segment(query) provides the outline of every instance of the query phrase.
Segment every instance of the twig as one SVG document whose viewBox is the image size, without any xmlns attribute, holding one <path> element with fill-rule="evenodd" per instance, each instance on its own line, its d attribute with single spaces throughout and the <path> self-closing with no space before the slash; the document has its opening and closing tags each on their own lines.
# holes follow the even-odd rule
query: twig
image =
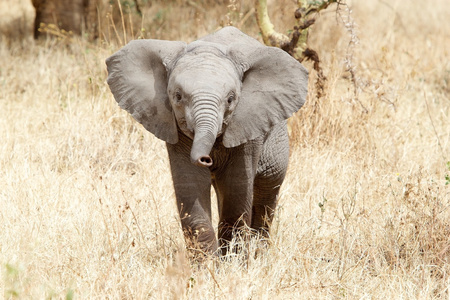
<svg viewBox="0 0 450 300">
<path fill-rule="evenodd" d="M 354 100 L 359 103 L 364 112 L 367 113 L 369 112 L 359 99 L 359 90 L 361 87 L 360 79 L 356 75 L 357 69 L 353 61 L 354 54 L 354 50 L 355 46 L 359 43 L 359 39 L 356 33 L 355 26 L 355 22 L 351 15 L 352 12 L 347 3 L 340 1 L 338 1 L 337 16 L 339 16 L 341 21 L 346 29 L 350 37 L 350 40 L 348 44 L 346 53 L 345 62 L 347 70 L 350 73 L 351 81 L 353 84 Z M 341 14 L 340 6 L 344 6 L 347 17 L 345 21 L 342 12 Z"/>
<path fill-rule="evenodd" d="M 116 27 L 115 24 L 112 14 L 112 13 L 109 15 L 110 19 L 111 25 L 113 28 L 117 38 L 119 41 L 119 43 L 122 47 L 124 44 L 122 42 L 122 41 L 119 35 Z"/>
<path fill-rule="evenodd" d="M 125 209 L 129 209 L 132 215 L 138 229 L 141 235 L 142 240 L 145 247 L 149 253 L 151 252 L 145 240 L 145 237 L 141 228 L 139 224 L 139 222 L 133 210 L 126 199 L 125 194 L 124 196 L 124 192 L 122 189 L 122 196 L 126 202 L 125 203 Z M 127 227 L 128 227 L 125 223 L 123 224 Z M 131 232 L 131 231 L 129 228 L 128 230 Z"/>
<path fill-rule="evenodd" d="M 255 12 L 256 11 L 255 8 L 252 7 L 244 16 L 240 21 L 238 25 L 238 28 L 241 28 L 244 24 Z"/>
<path fill-rule="evenodd" d="M 424 92 L 424 96 L 425 102 L 427 109 L 428 115 L 432 125 L 434 132 L 435 133 L 439 148 L 440 148 L 442 157 L 444 161 L 444 164 L 447 160 L 446 157 L 445 157 L 443 148 L 440 141 L 437 131 L 432 118 L 431 115 L 428 103 L 427 95 L 425 91 Z"/>
<path fill-rule="evenodd" d="M 118 5 L 121 17 L 122 24 L 123 30 L 123 32 L 124 44 L 121 45 L 123 46 L 127 41 L 126 40 L 126 31 L 124 17 L 121 5 L 120 0 L 117 0 Z"/>
<path fill-rule="evenodd" d="M 160 229 L 161 231 L 161 240 L 164 253 L 164 254 L 167 259 L 168 255 L 166 251 L 166 248 L 163 235 L 163 229 L 160 217 L 158 205 L 155 199 L 155 196 L 153 192 L 151 197 L 155 206 L 156 213 L 157 217 L 157 221 Z"/>
<path fill-rule="evenodd" d="M 224 294 L 224 293 L 214 275 L 214 274 L 209 267 L 205 264 L 206 269 L 208 270 L 211 275 L 212 278 L 215 284 L 215 286 L 217 286 L 221 293 Z M 214 260 L 213 263 L 215 263 Z"/>
<path fill-rule="evenodd" d="M 138 2 L 137 0 L 134 0 L 135 5 L 137 13 L 138 13 L 141 18 L 143 15 Z"/>
</svg>

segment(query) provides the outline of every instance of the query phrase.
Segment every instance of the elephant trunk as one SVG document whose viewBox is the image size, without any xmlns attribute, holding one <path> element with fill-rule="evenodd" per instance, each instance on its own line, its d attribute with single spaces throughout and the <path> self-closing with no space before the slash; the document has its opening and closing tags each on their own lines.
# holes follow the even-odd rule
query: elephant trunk
<svg viewBox="0 0 450 300">
<path fill-rule="evenodd" d="M 219 118 L 218 107 L 218 100 L 213 97 L 207 97 L 203 96 L 193 100 L 193 108 L 195 125 L 193 145 L 191 151 L 190 157 L 193 164 L 204 167 L 210 167 L 213 163 L 210 153 L 216 139 L 219 128 L 219 124 L 223 121 Z"/>
</svg>

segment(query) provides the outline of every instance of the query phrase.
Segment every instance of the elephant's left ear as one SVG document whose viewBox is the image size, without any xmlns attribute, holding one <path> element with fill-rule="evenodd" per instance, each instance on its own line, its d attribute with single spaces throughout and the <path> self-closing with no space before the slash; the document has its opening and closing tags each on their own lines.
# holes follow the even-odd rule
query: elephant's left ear
<svg viewBox="0 0 450 300">
<path fill-rule="evenodd" d="M 183 53 L 186 46 L 185 42 L 174 41 L 154 40 L 150 39 L 148 40 L 134 40 L 108 58 L 106 60 L 108 75 L 107 82 L 113 95 L 120 107 L 127 111 L 140 123 L 149 131 L 159 138 L 171 144 L 178 143 L 178 136 L 176 123 L 167 93 L 168 73 L 173 62 L 177 57 Z"/>
<path fill-rule="evenodd" d="M 242 89 L 239 103 L 229 124 L 224 134 L 223 142 L 225 147 L 234 147 L 267 133 L 276 124 L 288 118 L 302 107 L 306 100 L 308 80 L 308 71 L 296 60 L 284 51 L 278 48 L 264 46 L 250 47 L 234 42 L 230 47 L 229 54 L 243 71 Z"/>
</svg>

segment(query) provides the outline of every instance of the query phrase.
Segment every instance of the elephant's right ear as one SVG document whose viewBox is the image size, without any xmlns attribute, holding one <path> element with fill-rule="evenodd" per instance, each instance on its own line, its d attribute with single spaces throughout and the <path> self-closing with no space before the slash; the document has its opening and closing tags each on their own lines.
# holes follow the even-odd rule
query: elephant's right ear
<svg viewBox="0 0 450 300">
<path fill-rule="evenodd" d="M 186 47 L 186 43 L 177 41 L 151 40 L 136 40 L 131 42 L 110 57 L 106 59 L 108 74 L 107 82 L 115 99 L 118 103 L 120 107 L 127 111 L 140 123 L 149 131 L 159 138 L 169 143 L 174 144 L 178 142 L 178 136 L 176 123 L 169 100 L 167 93 L 167 84 L 168 80 L 167 69 L 176 58 L 183 52 Z"/>
</svg>

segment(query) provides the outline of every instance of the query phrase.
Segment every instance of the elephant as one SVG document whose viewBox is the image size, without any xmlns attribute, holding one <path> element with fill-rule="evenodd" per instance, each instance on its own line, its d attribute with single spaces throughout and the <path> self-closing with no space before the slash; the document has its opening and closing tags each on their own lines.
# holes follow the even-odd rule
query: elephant
<svg viewBox="0 0 450 300">
<path fill-rule="evenodd" d="M 287 128 L 287 119 L 301 108 L 306 101 L 308 77 L 308 70 L 283 50 L 263 45 L 257 40 L 230 26 L 188 44 L 181 41 L 153 40 L 134 40 L 106 59 L 108 75 L 107 82 L 114 97 L 120 107 L 128 112 L 147 130 L 166 143 L 179 215 L 186 242 L 202 252 L 219 255 L 228 253 L 232 237 L 245 229 L 267 238 L 277 203 L 278 195 L 287 170 L 289 157 L 289 140 Z M 219 214 L 218 235 L 216 236 L 211 218 L 211 186 L 215 189 Z"/>
</svg>

